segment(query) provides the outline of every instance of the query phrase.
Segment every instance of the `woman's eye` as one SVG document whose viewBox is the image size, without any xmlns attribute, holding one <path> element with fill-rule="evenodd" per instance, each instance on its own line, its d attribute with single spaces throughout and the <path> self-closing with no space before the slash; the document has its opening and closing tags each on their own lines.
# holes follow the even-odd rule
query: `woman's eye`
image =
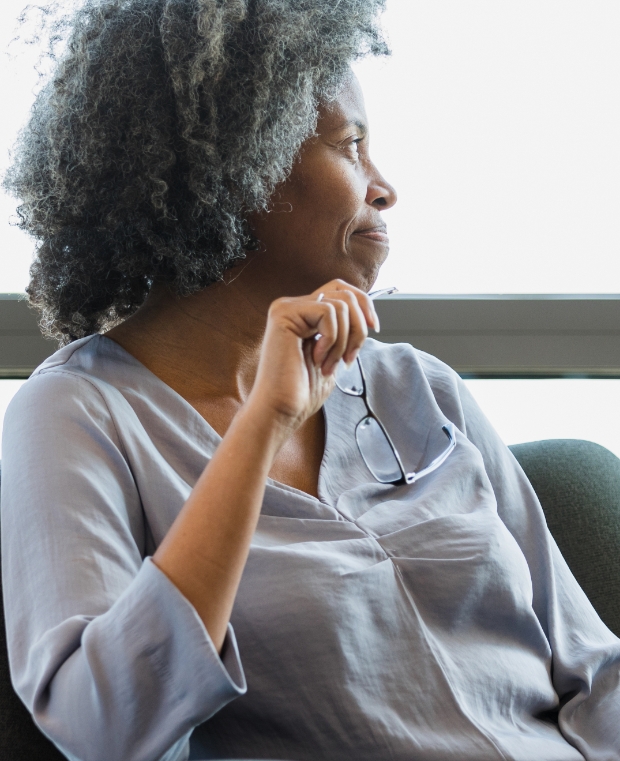
<svg viewBox="0 0 620 761">
<path fill-rule="evenodd" d="M 359 154 L 359 145 L 362 141 L 362 137 L 357 139 L 353 140 L 346 146 L 350 153 L 357 157 Z"/>
</svg>

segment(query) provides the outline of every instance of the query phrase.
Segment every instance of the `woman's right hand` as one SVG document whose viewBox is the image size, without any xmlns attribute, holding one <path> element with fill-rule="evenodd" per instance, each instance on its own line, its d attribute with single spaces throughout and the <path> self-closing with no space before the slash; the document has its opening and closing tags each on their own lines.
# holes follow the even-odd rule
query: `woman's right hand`
<svg viewBox="0 0 620 761">
<path fill-rule="evenodd" d="M 270 307 L 256 379 L 246 406 L 272 418 L 291 432 L 320 409 L 334 387 L 334 372 L 341 358 L 347 363 L 354 361 L 367 336 L 368 328 L 379 329 L 379 322 L 373 303 L 366 293 L 341 280 L 334 280 L 307 296 L 276 299 Z"/>
</svg>

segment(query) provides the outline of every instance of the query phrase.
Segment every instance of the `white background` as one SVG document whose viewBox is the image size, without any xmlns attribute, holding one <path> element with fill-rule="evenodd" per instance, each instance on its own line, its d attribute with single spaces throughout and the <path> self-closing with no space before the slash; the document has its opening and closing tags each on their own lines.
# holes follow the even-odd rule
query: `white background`
<svg viewBox="0 0 620 761">
<path fill-rule="evenodd" d="M 373 158 L 400 194 L 397 206 L 386 214 L 392 240 L 392 252 L 377 285 L 397 285 L 403 293 L 609 293 L 620 291 L 620 1 L 611 0 L 389 0 L 385 23 L 394 53 L 392 59 L 366 62 L 356 67 L 366 93 Z M 514 381 L 470 381 L 473 392 L 508 443 L 542 438 L 569 437 L 593 439 L 620 453 L 620 381 Z M 9 148 L 26 117 L 37 81 L 34 66 L 39 50 L 17 43 L 6 50 L 25 0 L 2 0 L 0 7 L 0 101 L 4 106 L 0 130 L 0 169 L 7 165 Z M 15 204 L 0 192 L 0 291 L 23 291 L 33 244 L 7 222 Z M 19 384 L 0 381 L 0 419 L 4 404 Z"/>
<path fill-rule="evenodd" d="M 17 18 L 27 3 L 23 0 L 0 0 L 0 101 L 3 105 L 0 123 L 0 170 L 3 174 L 9 162 L 9 149 L 14 142 L 18 131 L 27 119 L 29 109 L 34 98 L 34 89 L 39 80 L 35 67 L 41 51 L 40 47 L 12 41 L 19 32 Z M 28 270 L 32 254 L 33 246 L 29 238 L 8 222 L 14 215 L 16 202 L 0 190 L 0 292 L 20 292 L 24 290 L 28 281 Z M 31 34 L 26 28 L 21 28 L 21 34 Z"/>
<path fill-rule="evenodd" d="M 620 281 L 620 1 L 611 0 L 388 0 L 386 23 L 394 54 L 391 60 L 367 63 L 360 68 L 373 135 L 372 151 L 380 168 L 399 192 L 400 201 L 388 215 L 393 252 L 381 276 L 381 284 L 394 283 L 404 291 L 420 293 L 504 293 L 619 292 Z"/>
</svg>

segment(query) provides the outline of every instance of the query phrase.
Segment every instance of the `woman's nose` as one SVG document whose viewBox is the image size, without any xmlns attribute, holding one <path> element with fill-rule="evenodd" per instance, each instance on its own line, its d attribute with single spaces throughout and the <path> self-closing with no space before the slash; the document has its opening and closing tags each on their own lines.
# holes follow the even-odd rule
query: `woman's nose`
<svg viewBox="0 0 620 761">
<path fill-rule="evenodd" d="M 371 166 L 372 173 L 367 190 L 366 202 L 371 205 L 380 210 L 385 210 L 391 208 L 397 202 L 397 194 L 395 188 L 389 183 L 384 178 L 374 165 Z"/>
</svg>

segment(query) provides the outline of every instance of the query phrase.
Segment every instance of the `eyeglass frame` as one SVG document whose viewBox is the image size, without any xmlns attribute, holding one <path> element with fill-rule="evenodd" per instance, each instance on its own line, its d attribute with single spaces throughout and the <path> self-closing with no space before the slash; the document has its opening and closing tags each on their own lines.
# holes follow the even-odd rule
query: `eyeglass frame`
<svg viewBox="0 0 620 761">
<path fill-rule="evenodd" d="M 349 396 L 359 398 L 363 401 L 366 408 L 367 414 L 358 421 L 355 428 L 357 446 L 364 462 L 375 479 L 380 483 L 396 485 L 403 484 L 411 485 L 436 470 L 445 462 L 456 446 L 456 428 L 452 422 L 448 421 L 442 428 L 449 440 L 447 448 L 434 459 L 428 466 L 417 472 L 413 471 L 409 473 L 405 470 L 399 452 L 390 437 L 385 427 L 368 402 L 367 384 L 365 375 L 359 354 L 356 360 L 362 381 L 362 393 L 356 394 L 341 387 L 336 380 L 336 385 L 341 392 Z M 370 416 L 379 426 L 392 452 L 401 474 L 399 479 L 387 481 L 383 481 L 376 476 L 366 459 L 359 443 L 357 432 L 360 425 Z"/>
</svg>

